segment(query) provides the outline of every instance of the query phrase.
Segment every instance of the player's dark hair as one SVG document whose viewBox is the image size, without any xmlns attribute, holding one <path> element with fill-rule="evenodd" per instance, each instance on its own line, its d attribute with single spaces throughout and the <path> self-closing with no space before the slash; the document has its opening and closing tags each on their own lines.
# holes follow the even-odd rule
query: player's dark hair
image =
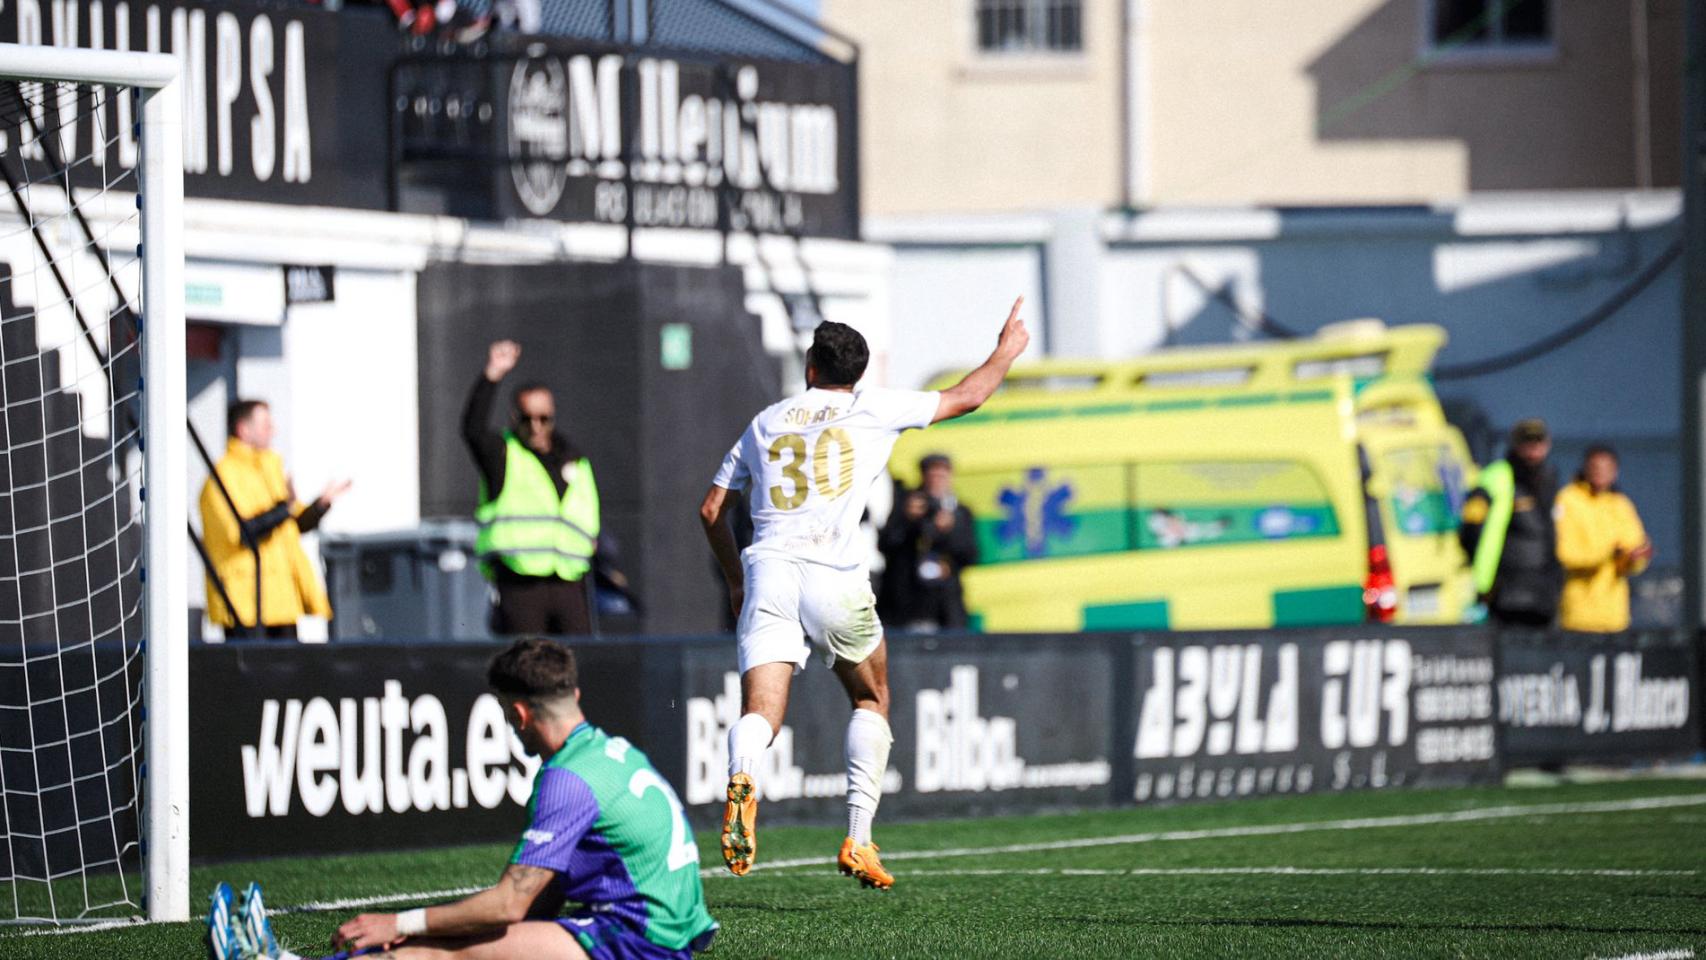
<svg viewBox="0 0 1706 960">
<path fill-rule="evenodd" d="M 228 407 L 227 423 L 229 436 L 236 437 L 239 424 L 248 420 L 258 408 L 268 407 L 265 401 L 250 399 L 240 399 Z"/>
<path fill-rule="evenodd" d="M 850 387 L 855 385 L 864 374 L 869 360 L 868 346 L 862 335 L 848 325 L 826 320 L 816 328 L 812 345 L 807 354 L 807 362 L 817 370 L 819 387 Z"/>
<path fill-rule="evenodd" d="M 578 672 L 574 655 L 570 648 L 550 639 L 534 637 L 518 640 L 491 660 L 487 673 L 487 683 L 492 690 L 500 695 L 530 702 L 553 699 L 574 692 L 578 686 Z"/>
</svg>

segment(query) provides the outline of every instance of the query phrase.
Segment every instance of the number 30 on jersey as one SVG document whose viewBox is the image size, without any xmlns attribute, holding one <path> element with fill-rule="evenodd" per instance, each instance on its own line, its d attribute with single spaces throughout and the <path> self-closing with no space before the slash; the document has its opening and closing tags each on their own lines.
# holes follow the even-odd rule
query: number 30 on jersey
<svg viewBox="0 0 1706 960">
<path fill-rule="evenodd" d="M 853 446 L 845 430 L 839 427 L 831 427 L 820 433 L 808 456 L 805 436 L 792 433 L 780 434 L 772 442 L 768 451 L 768 462 L 781 464 L 783 483 L 769 487 L 769 497 L 775 507 L 782 510 L 791 510 L 802 506 L 814 486 L 819 495 L 833 500 L 848 493 L 853 486 L 854 465 Z M 808 461 L 812 474 L 809 483 L 806 474 Z"/>
</svg>

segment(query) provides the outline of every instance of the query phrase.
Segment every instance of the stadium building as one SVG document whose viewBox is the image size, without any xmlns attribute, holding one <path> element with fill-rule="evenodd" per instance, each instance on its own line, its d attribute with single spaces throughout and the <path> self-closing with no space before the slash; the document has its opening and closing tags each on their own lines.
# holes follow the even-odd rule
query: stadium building
<svg viewBox="0 0 1706 960">
<path fill-rule="evenodd" d="M 888 352 L 887 250 L 860 239 L 854 49 L 788 9 L 706 0 L 633 5 L 592 0 L 546 4 L 539 34 L 449 32 L 414 37 L 382 6 L 329 10 L 312 4 L 24 2 L 0 9 L 0 41 L 174 53 L 185 76 L 186 291 L 191 425 L 211 457 L 223 448 L 226 406 L 237 397 L 266 399 L 278 414 L 278 449 L 302 492 L 346 476 L 356 484 L 322 529 L 336 535 L 414 528 L 423 517 L 471 517 L 477 480 L 458 433 L 461 404 L 490 339 L 516 337 L 528 352 L 521 374 L 557 389 L 565 428 L 590 454 L 604 494 L 605 526 L 639 595 L 665 590 L 665 571 L 705 568 L 698 530 L 681 523 L 745 416 L 801 377 L 801 338 L 823 317 L 855 324 L 871 338 L 879 378 Z M 70 176 L 80 199 L 98 196 L 106 174 L 136 164 L 128 107 L 114 101 L 59 132 L 65 155 L 89 157 Z M 718 625 L 718 584 L 706 576 L 670 578 L 671 604 L 656 604 L 626 628 L 679 633 Z M 77 225 L 66 217 L 45 233 L 51 244 L 82 245 Z M 26 179 L 50 169 L 47 155 L 23 156 Z M 31 141 L 28 118 L 13 116 L 5 136 Z M 33 241 L 29 230 L 8 231 L 21 257 Z M 193 498 L 207 472 L 196 457 L 188 486 Z M 48 311 L 42 322 L 70 324 L 69 310 Z M 193 556 L 189 575 L 198 599 L 203 577 Z M 103 232 L 99 203 L 88 203 L 94 231 Z M 51 202 L 52 182 L 33 188 L 40 203 Z"/>
<path fill-rule="evenodd" d="M 1439 394 L 1482 462 L 1503 453 L 1503 431 L 1523 416 L 1545 416 L 1557 437 L 1552 459 L 1568 473 L 1588 443 L 1610 441 L 1622 456 L 1624 484 L 1648 521 L 1662 568 L 1644 578 L 1636 616 L 1676 623 L 1683 544 L 1680 382 L 1676 365 L 1650 362 L 1680 352 L 1683 3 L 1672 0 L 1618 4 L 1545 0 L 1503 5 L 1474 0 L 1334 0 L 1304 4 L 1199 4 L 1125 0 L 969 0 L 920 6 L 899 0 L 825 0 L 822 18 L 859 42 L 865 237 L 893 248 L 894 382 L 903 387 L 978 361 L 983 325 L 1015 292 L 1025 294 L 1049 355 L 1121 358 L 1169 345 L 1238 341 L 1311 331 L 1349 317 L 1443 325 L 1451 338 L 1435 369 Z M 1601 324 L 1559 350 L 1527 352 L 1533 345 L 1616 302 Z M 1585 379 L 1621 385 L 1605 393 L 1577 389 Z"/>
</svg>

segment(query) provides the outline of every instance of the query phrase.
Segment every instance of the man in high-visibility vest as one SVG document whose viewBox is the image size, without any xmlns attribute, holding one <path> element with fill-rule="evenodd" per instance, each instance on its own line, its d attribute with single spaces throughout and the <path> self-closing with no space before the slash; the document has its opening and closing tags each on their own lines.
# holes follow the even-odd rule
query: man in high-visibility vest
<svg viewBox="0 0 1706 960">
<path fill-rule="evenodd" d="M 500 432 L 490 428 L 491 412 L 500 384 L 518 362 L 522 348 L 512 340 L 493 342 L 483 374 L 475 383 L 464 410 L 463 434 L 480 472 L 477 550 L 483 572 L 495 585 L 498 596 L 491 627 L 498 634 L 584 634 L 591 631 L 585 576 L 590 572 L 600 529 L 599 497 L 590 462 L 556 427 L 554 395 L 543 384 L 526 383 L 515 391 L 510 427 Z"/>
<path fill-rule="evenodd" d="M 1471 559 L 1477 591 L 1492 620 L 1506 626 L 1547 627 L 1556 619 L 1564 572 L 1558 560 L 1554 510 L 1558 489 L 1556 472 L 1547 460 L 1551 447 L 1550 434 L 1543 420 L 1533 418 L 1520 421 L 1512 430 L 1507 455 L 1482 468 L 1476 486 L 1462 507 L 1458 538 Z"/>
</svg>

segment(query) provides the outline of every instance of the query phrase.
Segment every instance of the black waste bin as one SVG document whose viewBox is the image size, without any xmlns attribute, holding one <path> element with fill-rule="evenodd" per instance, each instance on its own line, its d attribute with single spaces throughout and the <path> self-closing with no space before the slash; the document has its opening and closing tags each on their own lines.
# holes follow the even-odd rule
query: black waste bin
<svg viewBox="0 0 1706 960">
<path fill-rule="evenodd" d="M 489 627 L 490 591 L 475 559 L 476 524 L 465 519 L 425 520 L 415 529 L 363 534 L 322 534 L 321 547 L 334 614 L 330 629 L 331 640 L 386 638 L 462 640 L 486 640 L 492 637 Z"/>
</svg>

